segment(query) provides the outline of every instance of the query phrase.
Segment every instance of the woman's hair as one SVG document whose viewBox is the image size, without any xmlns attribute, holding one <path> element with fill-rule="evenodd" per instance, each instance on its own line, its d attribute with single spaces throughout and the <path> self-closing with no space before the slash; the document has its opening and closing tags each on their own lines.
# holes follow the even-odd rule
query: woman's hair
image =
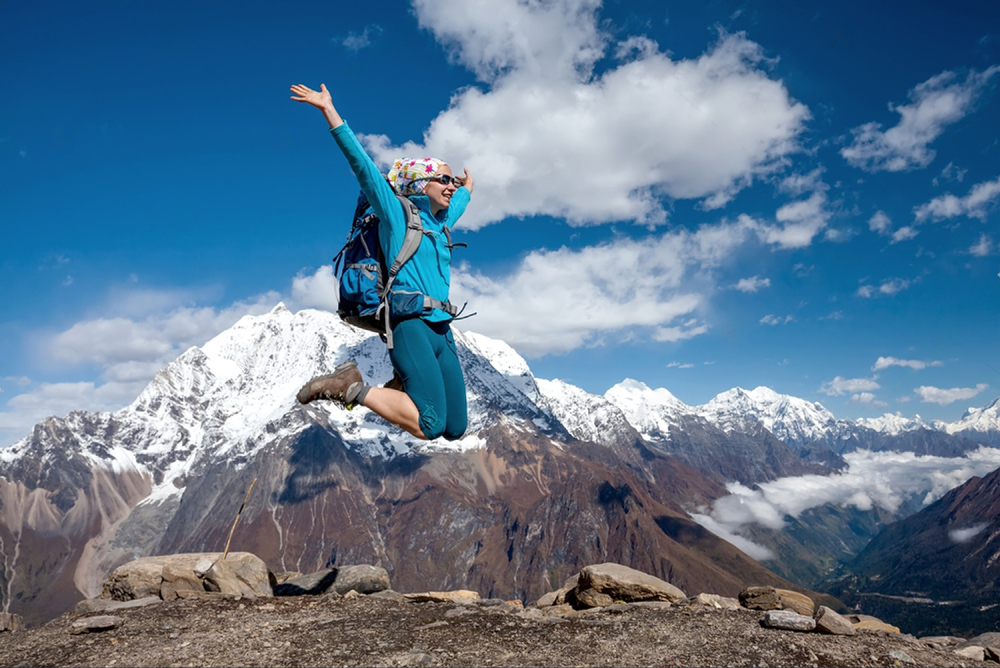
<svg viewBox="0 0 1000 668">
<path fill-rule="evenodd" d="M 417 195 L 422 193 L 428 181 L 428 177 L 435 176 L 446 163 L 442 160 L 434 158 L 422 158 L 418 159 L 406 158 L 399 158 L 394 163 L 387 176 L 391 184 L 398 194 L 405 196 Z"/>
</svg>

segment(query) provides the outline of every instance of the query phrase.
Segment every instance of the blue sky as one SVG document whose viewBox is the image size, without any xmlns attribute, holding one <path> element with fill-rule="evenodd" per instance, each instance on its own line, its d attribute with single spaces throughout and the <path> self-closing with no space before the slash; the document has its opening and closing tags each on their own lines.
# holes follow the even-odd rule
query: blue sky
<svg viewBox="0 0 1000 668">
<path fill-rule="evenodd" d="M 0 285 L 0 444 L 16 441 L 39 419 L 76 409 L 109 410 L 128 404 L 161 367 L 191 345 L 200 345 L 246 313 L 263 313 L 282 300 L 293 309 L 335 305 L 328 262 L 342 242 L 357 189 L 318 112 L 289 100 L 289 84 L 328 85 L 342 114 L 382 163 L 402 154 L 436 155 L 476 175 L 476 191 L 457 237 L 470 244 L 455 269 L 453 292 L 479 313 L 462 326 L 507 341 L 526 357 L 537 376 L 566 380 L 598 394 L 627 376 L 664 388 L 693 405 L 730 388 L 763 386 L 823 403 L 838 417 L 872 417 L 889 412 L 949 420 L 1000 395 L 998 306 L 1000 302 L 1000 6 L 995 3 L 869 2 L 805 3 L 768 1 L 699 3 L 477 0 L 390 0 L 382 3 L 0 2 Z"/>
</svg>

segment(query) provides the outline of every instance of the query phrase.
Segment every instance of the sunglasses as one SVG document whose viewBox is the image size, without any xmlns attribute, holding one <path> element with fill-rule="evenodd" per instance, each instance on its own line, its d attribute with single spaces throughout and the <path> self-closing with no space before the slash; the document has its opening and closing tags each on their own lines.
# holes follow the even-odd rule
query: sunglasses
<svg viewBox="0 0 1000 668">
<path fill-rule="evenodd" d="M 447 187 L 453 183 L 458 186 L 460 186 L 462 182 L 459 178 L 445 174 L 426 177 L 421 177 L 413 180 L 418 181 L 436 181 Z"/>
</svg>

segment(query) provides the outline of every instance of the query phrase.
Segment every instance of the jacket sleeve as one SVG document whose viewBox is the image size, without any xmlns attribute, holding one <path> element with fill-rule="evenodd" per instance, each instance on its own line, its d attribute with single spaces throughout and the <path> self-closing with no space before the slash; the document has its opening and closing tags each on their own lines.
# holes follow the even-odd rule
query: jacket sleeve
<svg viewBox="0 0 1000 668">
<path fill-rule="evenodd" d="M 346 122 L 330 130 L 331 134 L 344 154 L 362 189 L 380 220 L 389 223 L 393 229 L 405 229 L 405 218 L 402 207 L 393 190 L 389 185 Z"/>
<path fill-rule="evenodd" d="M 468 190 L 463 187 L 459 187 L 454 193 L 449 204 L 448 213 L 446 224 L 449 227 L 453 227 L 464 212 L 470 200 L 471 196 Z"/>
</svg>

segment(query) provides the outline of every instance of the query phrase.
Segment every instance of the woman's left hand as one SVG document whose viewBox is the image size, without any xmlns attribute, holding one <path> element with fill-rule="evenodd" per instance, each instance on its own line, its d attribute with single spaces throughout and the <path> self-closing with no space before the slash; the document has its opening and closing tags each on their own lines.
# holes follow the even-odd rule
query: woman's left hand
<svg viewBox="0 0 1000 668">
<path fill-rule="evenodd" d="M 473 190 L 474 182 L 473 178 L 469 172 L 468 169 L 464 169 L 464 176 L 461 182 L 461 186 L 465 187 L 469 192 L 471 194 Z"/>
</svg>

